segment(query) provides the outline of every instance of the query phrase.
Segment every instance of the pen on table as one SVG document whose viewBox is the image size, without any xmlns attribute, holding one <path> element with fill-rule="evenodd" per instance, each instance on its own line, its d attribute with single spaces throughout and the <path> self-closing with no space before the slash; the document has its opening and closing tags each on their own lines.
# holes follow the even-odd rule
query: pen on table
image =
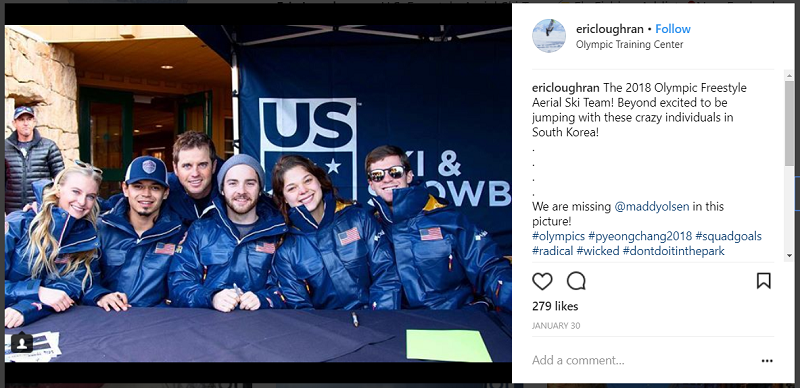
<svg viewBox="0 0 800 388">
<path fill-rule="evenodd" d="M 352 318 L 354 326 L 357 327 L 359 326 L 359 324 L 357 316 L 355 312 L 352 312 Z"/>
</svg>

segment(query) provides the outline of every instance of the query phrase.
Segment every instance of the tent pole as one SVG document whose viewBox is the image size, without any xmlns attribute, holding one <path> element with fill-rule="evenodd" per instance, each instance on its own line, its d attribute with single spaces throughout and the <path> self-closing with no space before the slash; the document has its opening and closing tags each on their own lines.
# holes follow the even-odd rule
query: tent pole
<svg viewBox="0 0 800 388">
<path fill-rule="evenodd" d="M 511 31 L 511 27 L 504 27 L 506 28 L 501 28 L 490 30 L 472 33 L 460 35 L 457 36 L 457 38 L 462 39 L 470 38 L 472 37 L 485 35 L 502 32 L 509 31 Z"/>
<path fill-rule="evenodd" d="M 340 27 L 338 31 L 346 32 L 373 35 L 392 37 L 412 39 L 413 40 L 420 40 L 420 36 L 410 34 L 396 33 L 381 31 L 370 30 L 354 28 L 346 27 Z"/>
<path fill-rule="evenodd" d="M 245 46 L 249 46 L 256 45 L 278 41 L 320 34 L 334 31 L 332 27 L 321 27 L 315 30 L 299 33 L 288 35 L 270 38 L 247 42 L 244 42 L 240 45 Z"/>
<path fill-rule="evenodd" d="M 231 65 L 232 87 L 232 102 L 233 124 L 233 149 L 234 155 L 239 154 L 240 149 L 239 142 L 239 107 L 238 109 L 239 102 L 239 82 L 238 69 L 237 56 L 235 48 L 235 44 L 231 44 Z M 236 39 L 236 35 L 235 31 L 232 35 L 232 40 L 234 43 Z"/>
</svg>

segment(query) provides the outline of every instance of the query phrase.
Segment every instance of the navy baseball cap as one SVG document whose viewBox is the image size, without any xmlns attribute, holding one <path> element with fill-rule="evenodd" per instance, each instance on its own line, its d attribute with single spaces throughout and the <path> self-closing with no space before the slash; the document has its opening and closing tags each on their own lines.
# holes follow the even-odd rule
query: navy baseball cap
<svg viewBox="0 0 800 388">
<path fill-rule="evenodd" d="M 29 114 L 35 117 L 35 116 L 34 112 L 32 108 L 27 106 L 21 106 L 16 108 L 14 114 L 14 118 L 15 120 L 20 116 L 24 114 Z"/>
<path fill-rule="evenodd" d="M 151 180 L 156 182 L 169 189 L 167 182 L 167 171 L 165 163 L 160 159 L 150 156 L 141 156 L 132 161 L 127 170 L 125 178 L 125 184 L 131 184 L 143 180 Z"/>
</svg>

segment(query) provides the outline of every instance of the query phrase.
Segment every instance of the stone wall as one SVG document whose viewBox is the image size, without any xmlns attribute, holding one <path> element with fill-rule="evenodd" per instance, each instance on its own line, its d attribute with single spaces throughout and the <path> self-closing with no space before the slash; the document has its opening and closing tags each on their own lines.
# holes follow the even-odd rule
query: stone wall
<svg viewBox="0 0 800 388">
<path fill-rule="evenodd" d="M 77 114 L 77 83 L 73 53 L 62 47 L 38 41 L 5 27 L 5 137 L 9 136 L 14 129 L 12 123 L 14 106 L 25 105 L 33 106 L 36 114 L 37 128 L 41 135 L 54 141 L 59 145 L 66 162 L 79 158 L 79 146 Z"/>
</svg>

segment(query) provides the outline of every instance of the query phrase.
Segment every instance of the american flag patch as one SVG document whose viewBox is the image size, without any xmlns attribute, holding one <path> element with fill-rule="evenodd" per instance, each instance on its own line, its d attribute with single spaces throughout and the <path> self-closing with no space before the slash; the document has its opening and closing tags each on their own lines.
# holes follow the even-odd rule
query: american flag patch
<svg viewBox="0 0 800 388">
<path fill-rule="evenodd" d="M 271 254 L 275 253 L 275 244 L 273 243 L 257 243 L 255 249 L 256 252 L 259 252 Z"/>
<path fill-rule="evenodd" d="M 436 228 L 420 229 L 420 236 L 422 241 L 433 240 L 439 240 L 443 239 L 440 227 L 434 227 Z"/>
<path fill-rule="evenodd" d="M 173 255 L 175 252 L 175 244 L 172 244 L 158 243 L 154 252 L 156 254 L 162 254 Z"/>
<path fill-rule="evenodd" d="M 361 239 L 360 235 L 356 227 L 348 230 L 344 232 L 338 234 L 338 238 L 342 246 L 344 246 L 348 244 Z"/>
</svg>

